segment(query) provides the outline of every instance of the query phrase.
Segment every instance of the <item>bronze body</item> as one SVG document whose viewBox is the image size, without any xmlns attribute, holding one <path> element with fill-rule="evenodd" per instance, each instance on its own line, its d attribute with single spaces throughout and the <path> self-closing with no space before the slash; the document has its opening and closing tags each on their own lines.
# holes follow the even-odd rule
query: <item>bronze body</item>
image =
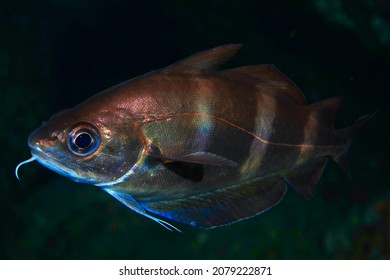
<svg viewBox="0 0 390 280">
<path fill-rule="evenodd" d="M 150 215 L 152 213 L 177 221 L 199 227 L 208 228 L 228 224 L 259 214 L 277 204 L 283 197 L 289 185 L 305 197 L 311 197 L 329 156 L 345 167 L 345 157 L 351 137 L 367 118 L 363 118 L 353 126 L 341 129 L 333 129 L 334 114 L 342 100 L 338 97 L 308 105 L 299 88 L 272 65 L 255 65 L 220 71 L 216 69 L 236 53 L 240 45 L 226 45 L 199 53 L 170 66 L 127 81 L 104 91 L 73 108 L 55 116 L 30 135 L 28 142 L 34 158 L 47 167 L 76 181 L 97 185 L 133 210 L 158 222 L 167 228 L 174 227 L 165 222 Z"/>
</svg>

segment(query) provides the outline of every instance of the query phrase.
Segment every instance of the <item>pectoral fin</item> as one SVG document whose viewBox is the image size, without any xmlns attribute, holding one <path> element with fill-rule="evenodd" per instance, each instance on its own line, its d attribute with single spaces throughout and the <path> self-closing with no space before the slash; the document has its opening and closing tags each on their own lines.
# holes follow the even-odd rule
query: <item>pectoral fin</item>
<svg viewBox="0 0 390 280">
<path fill-rule="evenodd" d="M 164 163 L 164 165 L 167 169 L 184 178 L 194 182 L 199 182 L 203 179 L 204 173 L 204 166 L 200 164 L 184 162 L 172 161 L 174 162 L 168 162 Z"/>
<path fill-rule="evenodd" d="M 155 158 L 161 159 L 165 165 L 165 163 L 178 162 L 191 163 L 207 165 L 220 166 L 235 166 L 238 164 L 234 162 L 221 156 L 210 153 L 204 152 L 195 152 L 197 153 L 193 153 L 181 156 L 175 157 L 173 157 L 157 153 L 150 153 L 149 155 Z"/>
<path fill-rule="evenodd" d="M 198 182 L 202 180 L 204 173 L 204 165 L 219 166 L 236 166 L 236 163 L 223 157 L 214 154 L 203 152 L 199 152 L 177 157 L 172 157 L 163 155 L 157 152 L 158 153 L 150 153 L 149 156 L 161 160 L 165 167 L 171 171 L 182 177 L 195 182 Z"/>
<path fill-rule="evenodd" d="M 203 228 L 211 228 L 236 222 L 256 215 L 262 213 L 278 203 L 283 197 L 287 189 L 283 179 L 277 175 L 271 177 L 263 178 L 238 185 L 227 187 L 213 192 L 209 192 L 198 195 L 180 199 L 151 202 L 146 202 L 142 203 L 143 207 L 148 211 L 154 213 L 172 220 Z"/>
</svg>

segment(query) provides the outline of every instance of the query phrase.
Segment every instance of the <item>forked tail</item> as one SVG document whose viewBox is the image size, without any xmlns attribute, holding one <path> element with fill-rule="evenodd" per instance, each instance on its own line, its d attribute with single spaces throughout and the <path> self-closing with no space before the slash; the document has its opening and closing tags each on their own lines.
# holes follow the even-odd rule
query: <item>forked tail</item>
<svg viewBox="0 0 390 280">
<path fill-rule="evenodd" d="M 337 112 L 343 101 L 345 97 L 341 96 L 338 96 L 305 106 L 302 109 L 312 116 L 320 123 L 332 131 L 335 131 L 338 139 L 339 143 L 343 143 L 344 147 L 338 152 L 332 155 L 333 160 L 338 163 L 341 168 L 350 176 L 347 160 L 347 153 L 351 143 L 354 136 L 360 128 L 362 126 L 377 113 L 365 115 L 356 120 L 354 124 L 348 127 L 337 129 L 336 130 L 334 126 Z"/>
<path fill-rule="evenodd" d="M 376 112 L 374 113 L 365 115 L 356 120 L 354 124 L 348 127 L 337 129 L 337 131 L 341 139 L 344 139 L 345 143 L 347 143 L 344 150 L 338 154 L 337 154 L 333 156 L 333 160 L 338 163 L 339 166 L 344 170 L 346 174 L 350 177 L 350 173 L 348 165 L 347 156 L 348 151 L 354 136 L 362 126 L 376 114 Z"/>
</svg>

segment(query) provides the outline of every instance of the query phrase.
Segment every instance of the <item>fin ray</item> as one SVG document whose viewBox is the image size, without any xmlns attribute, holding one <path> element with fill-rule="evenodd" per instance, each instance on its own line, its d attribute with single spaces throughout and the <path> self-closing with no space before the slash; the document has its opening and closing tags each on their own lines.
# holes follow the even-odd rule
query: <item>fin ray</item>
<svg viewBox="0 0 390 280">
<path fill-rule="evenodd" d="M 350 179 L 351 176 L 347 159 L 347 154 L 354 135 L 356 134 L 361 127 L 362 126 L 373 117 L 375 116 L 375 115 L 378 111 L 376 113 L 370 114 L 365 115 L 356 120 L 354 124 L 350 126 L 342 128 L 336 130 L 336 132 L 339 136 L 346 143 L 345 148 L 345 149 L 340 152 L 340 153 L 333 156 L 333 160 L 340 166 Z"/>
<path fill-rule="evenodd" d="M 165 221 L 152 216 L 147 213 L 144 209 L 141 204 L 136 201 L 131 195 L 122 193 L 109 188 L 102 189 L 114 197 L 123 204 L 135 212 L 136 212 L 146 217 L 151 219 L 170 231 L 177 230 L 175 231 L 181 232 L 181 231 L 172 225 Z"/>
<path fill-rule="evenodd" d="M 265 88 L 264 92 L 270 92 L 273 94 L 277 94 L 284 98 L 288 97 L 288 100 L 296 104 L 301 105 L 306 104 L 306 98 L 303 94 L 299 87 L 280 71 L 273 65 L 269 64 L 262 64 L 258 65 L 245 66 L 226 70 L 220 72 L 219 75 L 229 78 L 241 80 L 247 83 L 252 84 L 260 88 Z"/>
<path fill-rule="evenodd" d="M 235 55 L 237 51 L 241 48 L 241 44 L 227 44 L 208 50 L 197 53 L 181 60 L 163 69 L 162 72 L 169 74 L 199 74 L 216 71 L 221 65 Z"/>
<path fill-rule="evenodd" d="M 328 158 L 321 158 L 314 161 L 311 161 L 300 166 L 291 171 L 286 175 L 285 179 L 299 194 L 308 199 L 312 197 L 314 193 L 314 188 L 320 179 L 325 168 Z"/>
<path fill-rule="evenodd" d="M 173 200 L 169 200 L 154 202 L 146 202 L 142 204 L 146 210 L 153 213 L 176 221 L 203 228 L 211 228 L 233 223 L 256 215 L 262 213 L 278 203 L 283 197 L 287 189 L 282 178 L 278 176 L 273 176 L 227 188 L 186 198 Z"/>
<path fill-rule="evenodd" d="M 155 158 L 157 158 L 161 160 L 165 163 L 176 162 L 180 162 L 200 164 L 208 165 L 221 166 L 235 166 L 238 164 L 231 160 L 230 160 L 218 155 L 206 152 L 198 152 L 185 155 L 176 157 L 172 157 L 167 155 L 163 155 L 158 152 L 152 152 L 148 154 Z"/>
<path fill-rule="evenodd" d="M 344 95 L 331 98 L 327 99 L 308 105 L 302 108 L 302 109 L 315 119 L 315 121 L 325 125 L 330 129 L 334 129 L 334 125 L 336 117 L 336 114 L 344 99 L 345 99 Z"/>
</svg>

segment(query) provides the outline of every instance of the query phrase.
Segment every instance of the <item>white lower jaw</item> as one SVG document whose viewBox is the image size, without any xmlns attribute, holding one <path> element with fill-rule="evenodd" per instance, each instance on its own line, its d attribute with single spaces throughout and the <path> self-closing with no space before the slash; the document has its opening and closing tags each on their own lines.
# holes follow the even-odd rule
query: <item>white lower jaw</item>
<svg viewBox="0 0 390 280">
<path fill-rule="evenodd" d="M 39 151 L 35 150 L 31 150 L 31 153 L 33 157 L 34 158 L 41 164 L 47 168 L 61 175 L 73 180 L 77 182 L 89 183 L 88 181 L 81 178 L 80 178 L 74 170 L 70 169 L 63 165 L 58 163 L 45 154 Z"/>
</svg>

